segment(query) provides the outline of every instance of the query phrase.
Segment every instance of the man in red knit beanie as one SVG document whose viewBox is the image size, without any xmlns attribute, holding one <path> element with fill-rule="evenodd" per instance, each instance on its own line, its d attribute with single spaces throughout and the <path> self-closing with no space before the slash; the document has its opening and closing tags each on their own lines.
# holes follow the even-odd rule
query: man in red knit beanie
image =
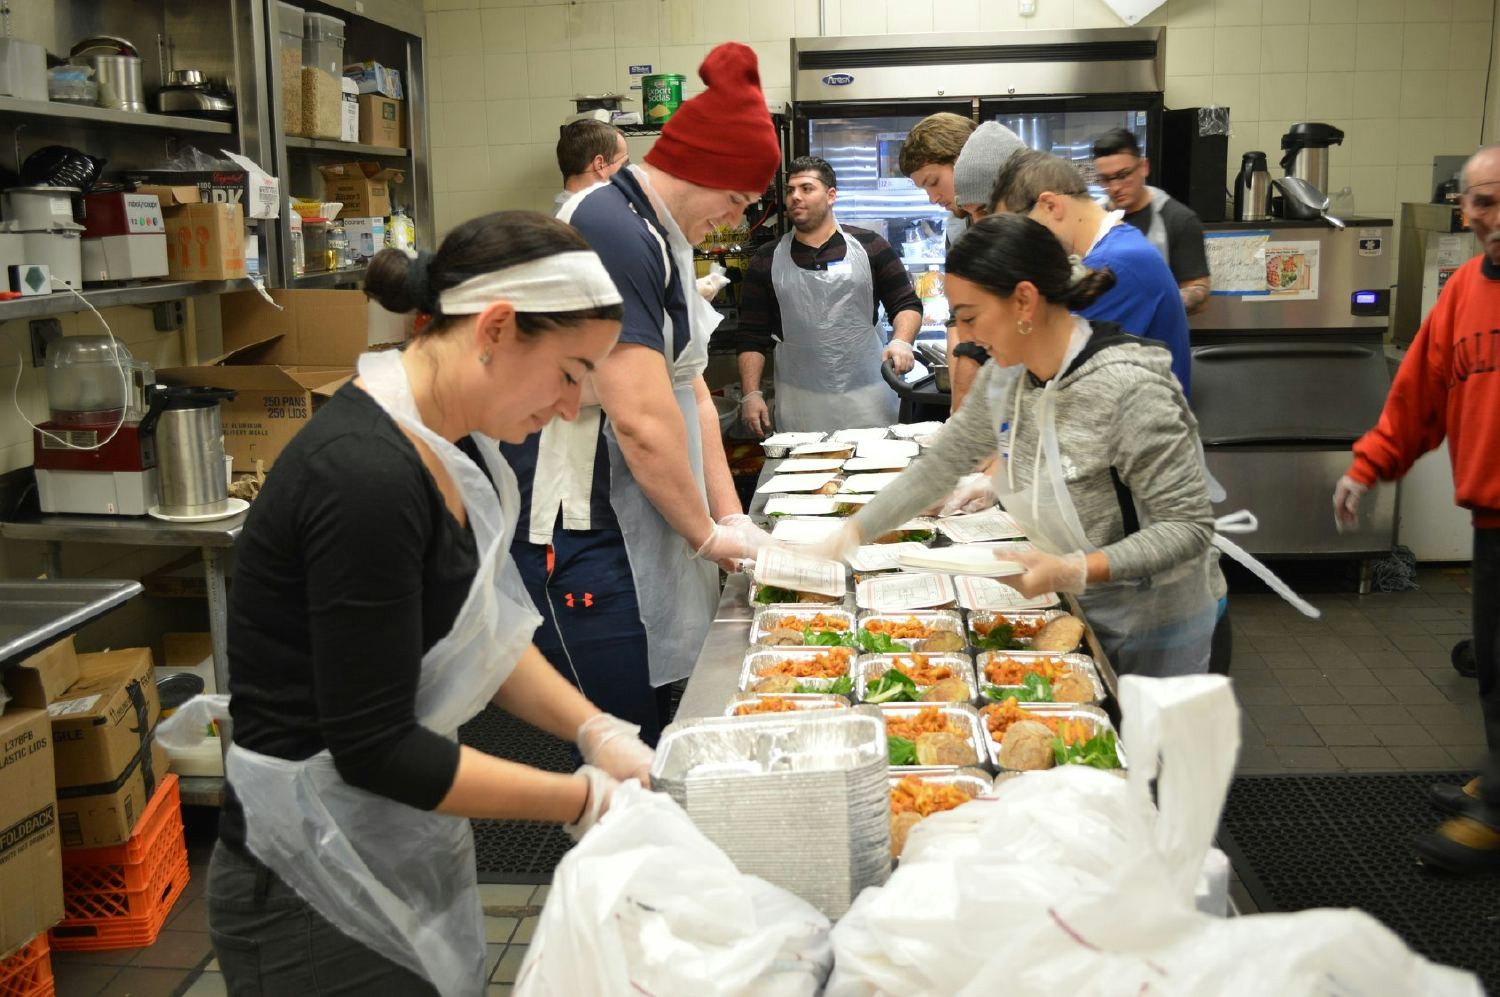
<svg viewBox="0 0 1500 997">
<path fill-rule="evenodd" d="M 574 422 L 555 421 L 525 443 L 504 450 L 521 483 L 523 507 L 512 551 L 543 621 L 535 640 L 542 652 L 603 709 L 642 727 L 641 737 L 651 743 L 670 717 L 670 685 L 688 677 L 705 640 L 719 597 L 719 568 L 752 558 L 770 538 L 744 515 L 725 457 L 716 410 L 702 377 L 710 334 L 721 318 L 695 289 L 693 249 L 717 225 L 737 225 L 747 207 L 762 197 L 781 162 L 776 134 L 761 90 L 755 52 L 732 42 L 713 48 L 698 70 L 707 88 L 676 110 L 642 165 L 628 167 L 563 203 L 556 217 L 574 226 L 600 256 L 623 298 L 625 314 L 618 346 L 590 377 L 599 404 L 584 406 Z"/>
<path fill-rule="evenodd" d="M 1415 844 L 1423 861 L 1458 872 L 1500 870 L 1500 456 L 1500 295 L 1500 144 L 1477 151 L 1462 170 L 1462 210 L 1483 251 L 1449 278 L 1399 368 L 1377 426 L 1354 444 L 1354 461 L 1333 495 L 1337 522 L 1354 525 L 1361 496 L 1377 482 L 1401 479 L 1419 456 L 1449 439 L 1457 505 L 1471 510 L 1474 529 L 1472 575 L 1474 654 L 1489 757 L 1482 773 L 1465 786 L 1435 785 L 1430 801 L 1451 818 Z"/>
</svg>

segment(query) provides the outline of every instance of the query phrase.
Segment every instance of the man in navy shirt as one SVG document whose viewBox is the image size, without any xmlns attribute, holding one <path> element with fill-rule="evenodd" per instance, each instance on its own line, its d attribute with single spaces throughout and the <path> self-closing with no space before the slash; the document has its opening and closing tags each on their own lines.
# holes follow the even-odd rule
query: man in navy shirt
<svg viewBox="0 0 1500 997">
<path fill-rule="evenodd" d="M 597 406 L 585 406 L 575 422 L 554 421 L 523 445 L 504 450 L 520 480 L 524 508 L 512 550 L 544 622 L 534 638 L 539 649 L 603 709 L 642 726 L 641 737 L 652 743 L 669 716 L 667 687 L 691 673 L 719 599 L 718 568 L 751 557 L 769 538 L 744 517 L 725 458 L 716 410 L 703 380 L 708 338 L 719 318 L 694 289 L 693 248 L 718 225 L 736 225 L 773 179 L 781 154 L 761 89 L 754 50 L 731 42 L 713 49 L 699 69 L 707 89 L 676 110 L 642 165 L 629 167 L 564 203 L 557 217 L 577 228 L 601 258 L 623 299 L 625 315 L 618 346 L 590 377 Z"/>
<path fill-rule="evenodd" d="M 1172 354 L 1172 368 L 1185 393 L 1189 396 L 1191 363 L 1188 324 L 1176 280 L 1160 254 L 1138 229 L 1122 222 L 1122 211 L 1107 212 L 1092 199 L 1076 166 L 1051 154 L 1030 150 L 1013 155 L 1001 170 L 991 196 L 990 211 L 1004 210 L 1029 216 L 1051 230 L 1071 255 L 1078 256 L 1089 269 L 1109 268 L 1116 276 L 1116 286 L 1080 313 L 1087 319 L 1116 322 L 1128 333 L 1164 342 Z"/>
</svg>

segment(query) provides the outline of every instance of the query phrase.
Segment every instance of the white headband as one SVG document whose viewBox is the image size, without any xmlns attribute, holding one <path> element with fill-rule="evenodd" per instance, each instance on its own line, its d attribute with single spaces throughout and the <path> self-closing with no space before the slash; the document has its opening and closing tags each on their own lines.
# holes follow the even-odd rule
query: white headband
<svg viewBox="0 0 1500 997">
<path fill-rule="evenodd" d="M 441 292 L 437 301 L 441 314 L 450 316 L 480 314 L 501 299 L 510 302 L 518 312 L 547 313 L 582 311 L 622 303 L 622 298 L 597 255 L 593 251 L 580 250 L 560 253 L 473 277 Z"/>
</svg>

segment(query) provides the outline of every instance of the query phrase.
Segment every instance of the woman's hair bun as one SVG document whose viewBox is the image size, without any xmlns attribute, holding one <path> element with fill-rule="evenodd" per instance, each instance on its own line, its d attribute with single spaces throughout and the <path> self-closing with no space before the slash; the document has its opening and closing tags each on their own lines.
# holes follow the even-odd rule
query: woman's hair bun
<svg viewBox="0 0 1500 997">
<path fill-rule="evenodd" d="M 409 256 L 403 249 L 386 248 L 377 253 L 371 260 L 366 273 L 364 288 L 366 295 L 374 300 L 386 310 L 400 314 L 416 311 L 430 311 L 429 300 L 431 296 L 430 283 L 426 273 L 425 258 Z"/>
<path fill-rule="evenodd" d="M 1105 267 L 1095 270 L 1089 270 L 1082 268 L 1081 265 L 1075 269 L 1075 276 L 1065 295 L 1064 302 L 1070 311 L 1082 311 L 1114 287 L 1118 281 L 1112 271 Z M 1076 275 L 1078 269 L 1082 269 L 1082 276 Z"/>
</svg>

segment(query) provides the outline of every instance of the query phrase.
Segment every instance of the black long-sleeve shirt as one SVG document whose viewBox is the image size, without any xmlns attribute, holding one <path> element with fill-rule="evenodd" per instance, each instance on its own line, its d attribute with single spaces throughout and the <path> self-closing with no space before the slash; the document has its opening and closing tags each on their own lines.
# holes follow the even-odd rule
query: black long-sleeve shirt
<svg viewBox="0 0 1500 997">
<path fill-rule="evenodd" d="M 757 352 L 770 354 L 782 336 L 782 320 L 772 281 L 772 267 L 777 241 L 760 248 L 749 261 L 740 290 L 738 353 Z M 846 225 L 842 231 L 855 235 L 868 255 L 877 306 L 871 317 L 873 323 L 878 316 L 878 307 L 883 304 L 892 321 L 900 311 L 922 312 L 922 306 L 901 258 L 887 241 L 874 232 Z M 826 270 L 829 264 L 843 260 L 846 254 L 846 243 L 842 233 L 836 230 L 827 242 L 815 248 L 793 238 L 790 245 L 791 263 L 805 270 Z"/>
<path fill-rule="evenodd" d="M 365 391 L 346 383 L 283 452 L 253 506 L 238 543 L 227 621 L 233 738 L 239 745 L 262 754 L 299 761 L 328 748 L 341 777 L 349 784 L 421 809 L 433 809 L 449 791 L 458 765 L 458 745 L 417 722 L 414 711 L 422 655 L 450 630 L 478 568 L 478 554 L 472 530 L 453 518 L 412 443 Z M 232 787 L 221 816 L 220 837 L 243 849 L 246 817 Z"/>
</svg>

